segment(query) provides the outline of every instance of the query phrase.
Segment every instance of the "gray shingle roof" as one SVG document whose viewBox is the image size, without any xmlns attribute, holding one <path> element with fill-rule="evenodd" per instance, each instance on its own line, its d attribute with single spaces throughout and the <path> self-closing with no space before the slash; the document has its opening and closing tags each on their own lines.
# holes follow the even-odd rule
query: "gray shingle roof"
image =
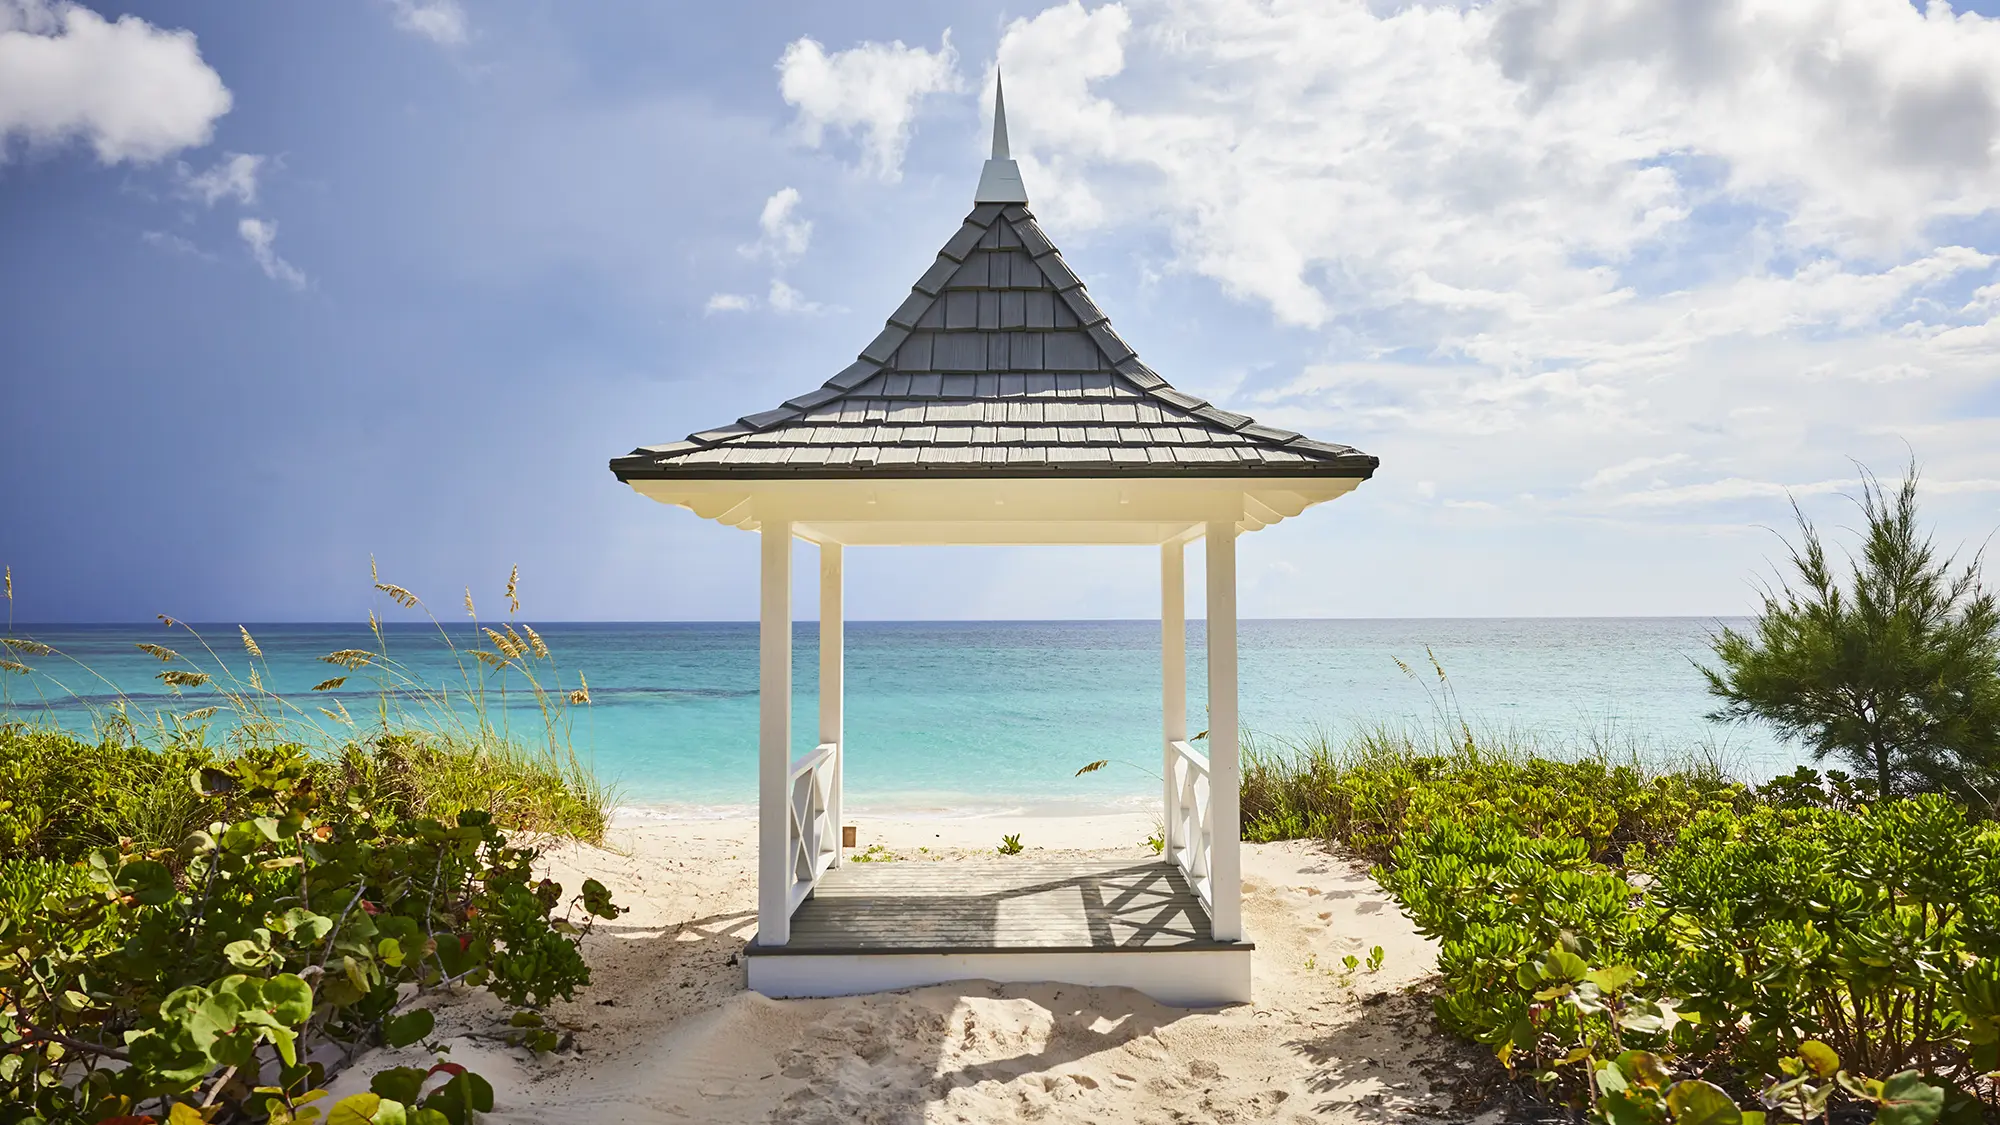
<svg viewBox="0 0 2000 1125">
<path fill-rule="evenodd" d="M 818 388 L 770 409 L 669 444 L 643 447 L 610 462 L 619 480 L 678 479 L 1172 475 L 1369 477 L 1379 460 L 1346 446 L 1315 441 L 1209 405 L 1168 385 L 1120 338 L 1024 204 L 979 203 L 858 360 Z"/>
</svg>

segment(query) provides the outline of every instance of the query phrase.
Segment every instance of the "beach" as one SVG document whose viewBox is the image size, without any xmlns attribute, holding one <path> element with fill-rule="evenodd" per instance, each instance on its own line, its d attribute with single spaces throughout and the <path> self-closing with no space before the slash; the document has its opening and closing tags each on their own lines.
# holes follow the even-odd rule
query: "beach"
<svg viewBox="0 0 2000 1125">
<path fill-rule="evenodd" d="M 1435 1031 L 1423 985 L 1434 969 L 1434 951 L 1358 865 L 1311 842 L 1244 845 L 1244 917 L 1255 950 L 1255 1003 L 1202 1011 L 1170 1008 L 1131 990 L 972 981 L 847 999 L 773 1000 L 746 991 L 742 947 L 755 931 L 755 821 L 744 817 L 627 818 L 599 846 L 551 844 L 540 861 L 549 876 L 573 891 L 587 877 L 603 881 L 628 913 L 595 929 L 584 944 L 594 979 L 575 999 L 549 1008 L 565 1046 L 543 1055 L 506 1044 L 508 1009 L 483 992 L 441 998 L 438 1036 L 454 1061 L 486 1074 L 496 1087 L 495 1122 L 710 1121 L 714 1122 L 1339 1121 L 1473 1116 L 1493 1094 L 1491 1054 Z M 859 847 L 904 863 L 986 863 L 1002 829 L 1022 835 L 1025 858 L 1147 858 L 1152 819 L 1141 812 L 1085 817 L 853 817 Z M 416 1047 L 369 1052 L 334 1084 L 338 1094 L 365 1088 L 366 1076 L 390 1065 L 430 1065 L 431 1053 Z M 1377 944 L 1384 950 L 1379 971 L 1343 969 L 1342 956 L 1366 957 Z"/>
</svg>

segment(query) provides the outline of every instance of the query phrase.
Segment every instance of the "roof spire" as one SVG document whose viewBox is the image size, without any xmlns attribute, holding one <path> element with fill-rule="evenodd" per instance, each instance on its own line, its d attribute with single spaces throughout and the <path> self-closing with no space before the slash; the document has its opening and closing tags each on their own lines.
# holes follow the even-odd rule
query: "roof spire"
<svg viewBox="0 0 2000 1125">
<path fill-rule="evenodd" d="M 985 163 L 975 195 L 974 203 L 1027 203 L 1027 197 L 1018 166 L 1011 157 L 1005 117 L 1004 97 L 998 65 L 996 61 L 996 76 L 992 155 Z"/>
<path fill-rule="evenodd" d="M 995 159 L 1009 159 L 1010 155 L 1004 103 L 1004 91 L 1000 70 L 996 63 L 996 86 L 993 128 L 993 141 L 991 157 Z"/>
</svg>

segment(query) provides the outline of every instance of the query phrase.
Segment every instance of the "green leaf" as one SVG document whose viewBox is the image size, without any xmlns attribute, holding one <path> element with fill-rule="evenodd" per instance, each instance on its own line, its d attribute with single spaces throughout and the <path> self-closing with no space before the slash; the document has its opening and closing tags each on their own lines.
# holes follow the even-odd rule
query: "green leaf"
<svg viewBox="0 0 2000 1125">
<path fill-rule="evenodd" d="M 115 885 L 121 894 L 128 895 L 141 905 L 161 905 L 172 900 L 177 895 L 172 875 L 166 866 L 156 861 L 140 860 L 124 864 L 118 871 Z"/>
<path fill-rule="evenodd" d="M 1599 1099 L 1597 1108 L 1609 1125 L 1657 1125 L 1663 1120 L 1655 1104 L 1624 1091 L 1610 1093 Z"/>
<path fill-rule="evenodd" d="M 392 1047 L 406 1046 L 420 1041 L 432 1033 L 435 1024 L 433 1012 L 420 1008 L 399 1016 L 392 1016 L 383 1023 L 384 1040 Z M 408 1098 L 397 1098 L 401 1101 L 415 1102 L 414 1095 Z"/>
<path fill-rule="evenodd" d="M 371 1090 L 382 1097 L 407 1105 L 415 1105 L 428 1074 L 424 1069 L 412 1067 L 399 1067 L 380 1072 L 371 1079 L 370 1086 Z"/>
<path fill-rule="evenodd" d="M 594 879 L 586 879 L 582 887 L 582 894 L 586 910 L 591 914 L 601 918 L 616 919 L 621 911 L 613 904 L 610 891 L 600 882 Z"/>
<path fill-rule="evenodd" d="M 1622 989 L 1639 975 L 1637 969 L 1628 965 L 1618 965 L 1592 970 L 1584 979 L 1606 993 L 1615 993 Z"/>
<path fill-rule="evenodd" d="M 1689 1079 L 1674 1083 L 1667 1092 L 1666 1103 L 1676 1125 L 1742 1125 L 1742 1114 L 1728 1094 L 1714 1084 L 1696 1079 Z"/>
<path fill-rule="evenodd" d="M 389 1125 L 393 1122 L 405 1121 L 399 1103 L 385 1101 L 380 1095 L 371 1092 L 353 1095 L 342 1099 L 332 1107 L 325 1125 Z M 386 1106 L 394 1106 L 393 1117 L 379 1112 Z"/>
<path fill-rule="evenodd" d="M 1595 1074 L 1598 1087 L 1604 1094 L 1621 1093 L 1629 1089 L 1630 1085 L 1622 1071 L 1613 1062 L 1600 1065 Z"/>
<path fill-rule="evenodd" d="M 493 1104 L 493 1092 L 489 1082 L 471 1071 L 461 1071 L 424 1101 L 423 1108 L 438 1110 L 447 1118 L 451 1125 L 469 1125 L 475 1113 L 491 1112 Z"/>
<path fill-rule="evenodd" d="M 1944 1092 L 1942 1088 L 1928 1084 L 1919 1072 L 1910 1070 L 1893 1075 L 1882 1083 L 1877 1120 L 1877 1125 L 1931 1125 L 1939 1119 L 1944 1107 Z"/>
<path fill-rule="evenodd" d="M 1662 1059 L 1654 1053 L 1640 1050 L 1627 1050 L 1619 1055 L 1615 1061 L 1619 1068 L 1633 1084 L 1662 1089 L 1671 1079 L 1671 1074 Z"/>
<path fill-rule="evenodd" d="M 313 995 L 310 985 L 301 977 L 288 973 L 275 976 L 263 982 L 262 991 L 265 1006 L 276 1019 L 289 1026 L 303 1024 L 311 1015 L 313 1007 Z"/>
<path fill-rule="evenodd" d="M 1828 1044 L 1815 1039 L 1804 1042 L 1800 1047 L 1799 1058 L 1813 1073 L 1822 1078 L 1830 1077 L 1840 1069 L 1840 1061 L 1837 1053 Z"/>
</svg>

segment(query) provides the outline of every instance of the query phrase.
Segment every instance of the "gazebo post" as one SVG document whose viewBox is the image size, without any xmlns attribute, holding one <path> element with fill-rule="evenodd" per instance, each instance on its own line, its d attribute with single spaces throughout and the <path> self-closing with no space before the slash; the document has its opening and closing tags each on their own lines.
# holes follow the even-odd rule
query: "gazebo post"
<svg viewBox="0 0 2000 1125">
<path fill-rule="evenodd" d="M 1177 539 L 1161 545 L 1162 605 L 1161 613 L 1162 627 L 1163 802 L 1162 855 L 1171 860 L 1182 841 L 1176 840 L 1178 817 L 1177 753 L 1172 743 L 1187 740 L 1185 543 Z"/>
<path fill-rule="evenodd" d="M 790 812 L 788 777 L 790 762 L 792 683 L 791 557 L 792 523 L 784 520 L 764 520 L 761 530 L 760 675 L 758 920 L 757 943 L 763 946 L 785 945 L 789 940 L 790 903 L 789 896 L 794 859 L 789 830 Z"/>
<path fill-rule="evenodd" d="M 1206 635 L 1208 676 L 1210 789 L 1212 933 L 1217 941 L 1242 941 L 1240 882 L 1240 787 L 1236 580 L 1236 525 L 1226 520 L 1206 523 L 1207 599 Z"/>
<path fill-rule="evenodd" d="M 819 703 L 819 743 L 835 745 L 827 813 L 830 831 L 837 834 L 842 831 L 845 750 L 844 739 L 844 625 L 842 544 L 824 541 L 820 546 Z M 832 860 L 835 866 L 841 865 L 844 855 L 837 842 Z"/>
</svg>

